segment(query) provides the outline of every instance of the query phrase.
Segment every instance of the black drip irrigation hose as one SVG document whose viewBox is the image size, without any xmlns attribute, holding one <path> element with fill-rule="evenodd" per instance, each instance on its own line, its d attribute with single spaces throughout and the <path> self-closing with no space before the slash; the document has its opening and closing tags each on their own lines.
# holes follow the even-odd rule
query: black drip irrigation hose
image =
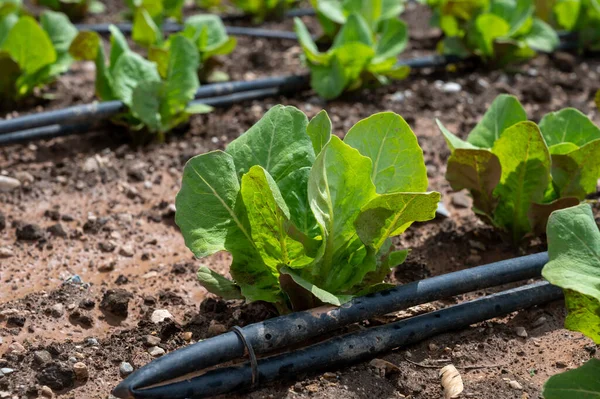
<svg viewBox="0 0 600 399">
<path fill-rule="evenodd" d="M 82 120 L 89 122 L 94 122 L 112 117 L 125 110 L 125 105 L 120 101 L 108 101 L 70 107 L 62 109 L 27 115 L 7 120 L 0 121 L 0 135 L 7 133 L 49 125 L 70 123 Z M 308 85 L 310 75 L 299 75 L 297 76 L 281 76 L 264 78 L 251 81 L 240 81 L 211 84 L 198 88 L 194 99 L 210 98 L 239 92 L 278 87 L 283 88 L 290 87 L 294 88 Z"/>
<path fill-rule="evenodd" d="M 438 334 L 467 327 L 472 324 L 508 314 L 512 312 L 556 300 L 562 297 L 562 290 L 545 282 L 541 282 L 498 293 L 437 311 L 396 322 L 337 337 L 293 352 L 281 354 L 238 366 L 215 369 L 193 378 L 188 377 L 182 380 L 164 385 L 152 386 L 138 384 L 133 374 L 118 385 L 112 393 L 118 397 L 123 398 L 165 399 L 203 398 L 245 389 L 254 388 L 260 383 L 297 378 L 298 375 L 340 367 L 365 360 L 400 347 L 416 343 L 422 340 Z M 178 350 L 170 355 L 179 355 L 180 362 L 187 362 L 187 358 L 180 355 Z M 163 370 L 164 375 L 170 371 Z M 158 363 L 160 359 L 151 363 Z"/>
<path fill-rule="evenodd" d="M 417 305 L 485 288 L 524 280 L 540 276 L 541 270 L 548 260 L 547 252 L 544 252 L 450 273 L 395 287 L 391 289 L 362 297 L 356 298 L 340 307 L 327 306 L 270 319 L 263 322 L 252 324 L 241 329 L 246 341 L 256 354 L 263 354 L 305 341 L 350 324 Z M 246 347 L 234 331 L 205 340 L 178 350 L 152 362 L 136 371 L 119 385 L 119 392 L 138 390 L 142 387 L 162 383 L 171 379 L 221 364 L 244 356 Z"/>
<path fill-rule="evenodd" d="M 226 29 L 227 34 L 237 36 L 245 36 L 271 39 L 292 40 L 297 41 L 297 36 L 295 32 L 258 28 L 227 26 Z M 80 31 L 92 31 L 102 35 L 107 35 L 110 33 L 109 28 L 110 24 L 75 24 L 76 28 Z M 173 33 L 183 30 L 183 26 L 176 23 L 171 23 L 167 22 L 161 28 L 161 30 L 166 33 Z M 124 34 L 131 34 L 132 30 L 132 24 L 130 23 L 113 24 Z"/>
<path fill-rule="evenodd" d="M 28 129 L 0 134 L 0 145 L 5 145 L 41 139 L 49 139 L 73 134 L 86 133 L 90 131 L 93 126 L 92 122 L 63 125 L 57 124 L 35 127 Z M 201 104 L 217 107 L 228 107 L 232 105 L 243 101 L 261 99 L 266 97 L 270 97 L 285 93 L 289 88 L 272 87 L 268 88 L 238 92 L 226 95 L 218 96 L 190 102 L 189 106 Z"/>
</svg>

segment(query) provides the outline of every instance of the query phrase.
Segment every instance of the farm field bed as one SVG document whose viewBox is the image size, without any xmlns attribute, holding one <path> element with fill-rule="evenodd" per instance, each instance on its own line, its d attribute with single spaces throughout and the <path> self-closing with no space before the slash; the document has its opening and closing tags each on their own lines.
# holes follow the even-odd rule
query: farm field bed
<svg viewBox="0 0 600 399">
<path fill-rule="evenodd" d="M 425 70 L 385 87 L 358 91 L 326 103 L 309 91 L 282 97 L 242 103 L 192 118 L 188 128 L 181 128 L 164 143 L 138 147 L 130 146 L 125 130 L 107 125 L 87 134 L 0 148 L 0 172 L 11 171 L 23 184 L 22 190 L 0 194 L 0 218 L 5 217 L 7 226 L 0 231 L 0 246 L 7 253 L 0 260 L 0 355 L 0 367 L 14 368 L 11 378 L 0 379 L 0 391 L 10 392 L 9 397 L 37 397 L 40 378 L 60 384 L 70 377 L 61 372 L 50 373 L 36 363 L 40 349 L 67 363 L 72 357 L 86 364 L 91 378 L 68 389 L 54 391 L 61 398 L 105 398 L 120 380 L 119 365 L 125 361 L 137 368 L 153 359 L 146 349 L 147 335 L 159 335 L 162 348 L 169 352 L 185 345 L 188 331 L 194 341 L 276 315 L 267 305 L 226 302 L 208 295 L 194 277 L 199 264 L 226 274 L 230 259 L 222 252 L 200 261 L 192 258 L 174 221 L 173 202 L 180 185 L 183 166 L 191 156 L 223 147 L 255 123 L 274 104 L 294 105 L 311 117 L 326 108 L 333 122 L 334 132 L 340 136 L 361 119 L 386 109 L 402 115 L 414 130 L 424 153 L 431 190 L 440 191 L 449 215 L 414 227 L 395 242 L 401 247 L 413 248 L 408 260 L 389 277 L 393 283 L 402 283 L 546 249 L 539 239 L 531 241 L 519 253 L 502 241 L 498 233 L 478 220 L 470 209 L 470 198 L 463 192 L 453 192 L 443 176 L 449 152 L 433 120 L 438 117 L 447 127 L 465 137 L 499 93 L 517 95 L 533 121 L 547 113 L 572 105 L 600 123 L 590 82 L 597 82 L 600 76 L 600 60 L 561 52 L 551 55 L 540 55 L 527 63 L 506 71 L 486 71 L 475 68 L 453 72 Z M 591 357 L 600 358 L 591 340 L 563 328 L 564 303 L 557 302 L 472 326 L 391 353 L 382 358 L 400 367 L 398 371 L 384 373 L 366 362 L 323 374 L 308 375 L 294 382 L 281 382 L 236 397 L 263 398 L 440 398 L 439 368 L 451 361 L 460 369 L 467 398 L 537 398 L 548 376 L 578 366 Z M 223 58 L 223 68 L 235 81 L 303 72 L 299 59 L 300 47 L 294 42 L 243 37 L 233 54 Z M 29 103 L 18 109 L 19 115 L 93 101 L 94 67 L 82 62 L 47 89 L 56 99 L 40 104 Z M 427 28 L 428 11 L 412 3 L 403 17 L 410 25 L 411 43 L 402 58 L 431 54 L 437 40 L 437 31 Z M 366 321 L 367 326 L 451 305 L 456 301 L 439 301 L 388 317 Z M 155 325 L 149 318 L 155 309 L 168 309 L 175 321 Z M 120 319 L 102 310 L 128 301 L 128 314 Z M 292 30 L 292 21 L 264 24 L 268 28 Z M 458 296 L 457 301 L 472 299 L 493 291 L 489 290 Z M 25 241 L 18 233 L 45 236 L 39 241 Z M 84 284 L 62 282 L 77 274 Z M 593 205 L 596 218 L 600 217 L 600 207 Z M 96 16 L 93 22 L 105 22 Z"/>
</svg>

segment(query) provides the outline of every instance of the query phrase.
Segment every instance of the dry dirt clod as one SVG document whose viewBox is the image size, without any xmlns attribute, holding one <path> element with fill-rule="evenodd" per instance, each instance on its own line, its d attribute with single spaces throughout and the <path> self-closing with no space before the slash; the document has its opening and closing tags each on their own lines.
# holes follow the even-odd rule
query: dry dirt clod
<svg viewBox="0 0 600 399">
<path fill-rule="evenodd" d="M 39 225 L 35 224 L 25 224 L 24 226 L 18 227 L 16 231 L 16 235 L 18 240 L 31 241 L 35 241 L 39 240 L 44 237 L 44 231 Z"/>
<path fill-rule="evenodd" d="M 106 292 L 103 297 L 102 301 L 100 305 L 100 309 L 104 310 L 116 316 L 124 318 L 128 317 L 128 305 L 130 300 L 133 296 L 129 292 L 123 289 L 111 289 Z"/>
<path fill-rule="evenodd" d="M 453 364 L 451 364 L 446 366 L 441 369 L 439 374 L 441 378 L 441 383 L 444 390 L 444 395 L 445 399 L 449 399 L 456 398 L 461 394 L 464 389 L 463 381 L 458 371 Z"/>
<path fill-rule="evenodd" d="M 7 247 L 0 247 L 0 259 L 7 258 L 14 256 L 14 254 L 13 250 Z"/>
<path fill-rule="evenodd" d="M 54 390 L 62 390 L 73 386 L 76 377 L 73 369 L 67 364 L 60 362 L 55 362 L 44 368 L 37 374 L 37 379 L 40 384 L 48 386 Z"/>
</svg>

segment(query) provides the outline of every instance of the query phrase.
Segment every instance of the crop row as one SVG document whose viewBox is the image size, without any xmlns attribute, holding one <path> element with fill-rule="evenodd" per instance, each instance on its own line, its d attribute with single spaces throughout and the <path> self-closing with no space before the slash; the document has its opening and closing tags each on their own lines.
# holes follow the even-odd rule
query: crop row
<svg viewBox="0 0 600 399">
<path fill-rule="evenodd" d="M 209 106 L 198 104 L 188 106 L 200 84 L 226 81 L 229 76 L 216 68 L 215 56 L 231 54 L 236 45 L 236 39 L 228 35 L 226 27 L 218 16 L 210 14 L 197 15 L 186 19 L 179 32 L 166 36 L 162 29 L 169 19 L 182 20 L 182 1 L 160 1 L 128 2 L 133 20 L 132 39 L 146 49 L 146 58 L 131 50 L 124 35 L 114 26 L 109 27 L 111 48 L 107 58 L 99 34 L 91 31 L 78 31 L 63 14 L 51 11 L 42 13 L 39 23 L 24 10 L 17 0 L 4 0 L 0 17 L 0 65 L 5 72 L 0 84 L 0 95 L 5 105 L 30 95 L 36 87 L 45 85 L 67 70 L 74 60 L 90 60 L 96 63 L 96 96 L 103 101 L 120 100 L 127 109 L 114 118 L 118 123 L 125 124 L 135 131 L 162 139 L 164 134 L 187 120 L 191 114 L 211 111 Z M 310 84 L 321 97 L 330 99 L 368 85 L 381 84 L 408 76 L 410 69 L 406 64 L 398 63 L 398 55 L 403 52 L 408 41 L 407 26 L 399 17 L 404 9 L 404 2 L 397 0 L 359 1 L 337 1 L 313 0 L 313 5 L 323 33 L 316 42 L 300 19 L 295 19 L 295 30 L 303 52 L 303 59 L 311 74 Z M 445 36 L 437 49 L 443 54 L 458 57 L 477 56 L 497 66 L 530 58 L 538 51 L 552 52 L 559 43 L 559 37 L 553 27 L 578 32 L 579 47 L 593 49 L 600 31 L 600 19 L 595 0 L 557 2 L 545 8 L 528 0 L 472 0 L 459 2 L 430 0 L 428 4 L 433 8 L 432 24 L 441 28 Z M 288 1 L 238 2 L 255 5 L 243 10 L 263 19 L 276 10 L 283 11 Z"/>
</svg>

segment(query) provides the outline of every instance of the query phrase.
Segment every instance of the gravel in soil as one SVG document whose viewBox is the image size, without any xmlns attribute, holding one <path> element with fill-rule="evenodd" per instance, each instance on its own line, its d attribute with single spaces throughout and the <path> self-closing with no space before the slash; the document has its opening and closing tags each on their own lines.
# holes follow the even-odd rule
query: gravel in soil
<svg viewBox="0 0 600 399">
<path fill-rule="evenodd" d="M 532 240 L 516 251 L 496 232 L 479 221 L 470 210 L 470 199 L 462 192 L 453 192 L 443 178 L 449 153 L 433 119 L 438 118 L 462 137 L 473 127 L 498 93 L 510 93 L 519 96 L 533 121 L 545 113 L 572 105 L 600 122 L 593 103 L 594 88 L 588 83 L 598 81 L 600 60 L 562 53 L 551 56 L 541 56 L 511 71 L 460 70 L 422 71 L 389 86 L 351 93 L 336 101 L 324 102 L 309 92 L 241 104 L 193 118 L 188 128 L 170 137 L 165 145 L 131 146 L 122 130 L 105 126 L 81 136 L 0 148 L 0 174 L 18 179 L 22 185 L 0 194 L 0 367 L 14 370 L 0 377 L 0 397 L 34 397 L 54 394 L 66 398 L 106 398 L 110 390 L 128 373 L 166 352 L 223 332 L 235 325 L 244 325 L 276 315 L 269 305 L 222 301 L 211 297 L 195 282 L 195 270 L 202 264 L 226 274 L 230 256 L 222 253 L 197 261 L 186 248 L 173 219 L 175 198 L 185 161 L 195 154 L 222 148 L 256 122 L 271 106 L 280 103 L 297 106 L 311 117 L 325 108 L 333 120 L 336 134 L 341 136 L 357 121 L 383 109 L 400 113 L 412 127 L 423 148 L 432 190 L 441 191 L 450 216 L 414 226 L 395 243 L 413 249 L 407 262 L 389 276 L 389 281 L 401 283 L 545 249 L 541 240 Z M 564 305 L 558 302 L 482 323 L 391 352 L 382 358 L 399 367 L 390 371 L 376 362 L 352 365 L 325 373 L 298 376 L 298 381 L 282 382 L 235 397 L 396 398 L 441 398 L 438 370 L 450 361 L 458 367 L 465 384 L 465 396 L 476 398 L 536 398 L 548 376 L 577 366 L 598 353 L 589 339 L 563 329 Z M 295 43 L 242 38 L 234 55 L 223 59 L 223 68 L 235 80 L 302 71 Z M 49 102 L 21 104 L 18 113 L 28 113 L 91 101 L 94 76 L 92 65 L 83 63 L 46 90 L 57 98 Z M 405 16 L 415 35 L 405 57 L 429 53 L 439 33 L 425 28 L 428 14 L 412 4 Z M 422 306 L 362 323 L 361 328 L 440 308 L 497 291 L 490 289 Z M 291 29 L 290 21 L 269 26 Z"/>
</svg>

